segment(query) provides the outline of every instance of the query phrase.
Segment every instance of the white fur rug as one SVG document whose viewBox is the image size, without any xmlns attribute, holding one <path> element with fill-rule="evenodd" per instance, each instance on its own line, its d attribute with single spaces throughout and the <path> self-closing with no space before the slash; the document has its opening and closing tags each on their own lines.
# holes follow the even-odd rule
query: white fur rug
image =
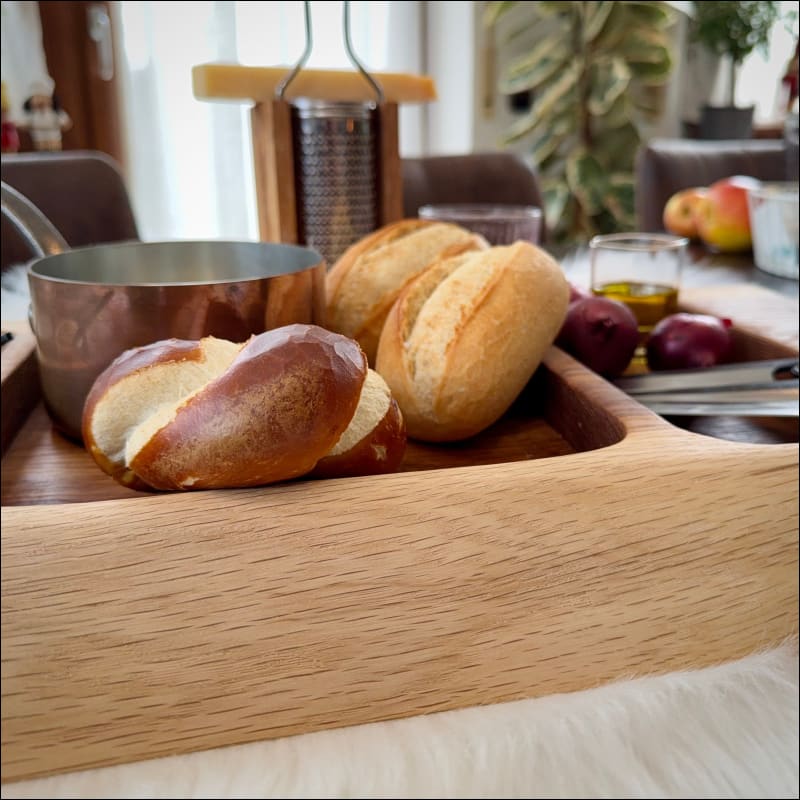
<svg viewBox="0 0 800 800">
<path fill-rule="evenodd" d="M 366 725 L 5 785 L 1 796 L 11 798 L 272 798 L 353 797 L 413 798 L 466 797 L 683 798 L 729 797 L 766 798 L 798 798 L 798 662 L 796 641 L 783 647 L 713 668 L 623 681 L 587 691 Z"/>
<path fill-rule="evenodd" d="M 2 273 L 2 281 L 0 285 L 1 294 L 0 317 L 4 320 L 19 321 L 27 318 L 29 301 L 30 296 L 27 278 L 27 268 L 24 264 L 10 268 Z"/>
</svg>

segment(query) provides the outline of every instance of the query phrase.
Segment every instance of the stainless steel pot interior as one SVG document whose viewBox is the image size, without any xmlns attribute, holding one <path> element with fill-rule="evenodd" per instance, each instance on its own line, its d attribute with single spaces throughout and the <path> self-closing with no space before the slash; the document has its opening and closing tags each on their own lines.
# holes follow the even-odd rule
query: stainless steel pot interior
<svg viewBox="0 0 800 800">
<path fill-rule="evenodd" d="M 37 260 L 31 264 L 29 271 L 32 276 L 51 280 L 88 284 L 125 286 L 178 285 L 185 286 L 234 282 L 274 277 L 303 271 L 318 264 L 321 258 L 316 251 L 300 246 L 254 242 L 220 241 L 171 241 L 167 242 L 107 244 L 71 250 Z"/>
</svg>

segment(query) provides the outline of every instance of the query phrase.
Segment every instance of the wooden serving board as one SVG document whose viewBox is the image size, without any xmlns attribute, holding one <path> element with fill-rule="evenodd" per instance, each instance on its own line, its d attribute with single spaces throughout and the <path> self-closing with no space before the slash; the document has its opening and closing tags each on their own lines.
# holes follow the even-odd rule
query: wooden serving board
<svg viewBox="0 0 800 800">
<path fill-rule="evenodd" d="M 478 442 L 451 448 L 411 446 L 403 472 L 386 476 L 292 483 L 250 490 L 151 495 L 121 491 L 96 471 L 78 447 L 55 437 L 36 399 L 35 379 L 8 380 L 30 364 L 31 351 L 21 330 L 13 352 L 3 348 L 3 427 L 19 431 L 3 456 L 2 559 L 2 780 L 8 781 L 380 720 L 582 689 L 626 676 L 698 667 L 737 658 L 798 632 L 798 445 L 736 443 L 679 429 L 648 411 L 554 347 L 514 410 Z M 739 358 L 781 356 L 796 351 L 796 340 L 769 337 L 778 297 L 770 294 L 768 306 L 737 330 Z M 28 420 L 6 423 L 6 400 L 28 396 Z M 717 313 L 726 314 L 723 289 L 716 289 Z M 796 441 L 796 420 L 783 432 Z"/>
</svg>

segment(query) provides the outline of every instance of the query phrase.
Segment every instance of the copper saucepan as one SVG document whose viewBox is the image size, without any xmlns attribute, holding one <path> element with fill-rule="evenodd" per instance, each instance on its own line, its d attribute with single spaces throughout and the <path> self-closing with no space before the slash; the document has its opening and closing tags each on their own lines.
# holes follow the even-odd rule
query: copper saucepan
<svg viewBox="0 0 800 800">
<path fill-rule="evenodd" d="M 2 183 L 2 210 L 38 256 L 27 267 L 31 299 L 30 318 L 37 345 L 37 356 L 45 406 L 58 430 L 79 440 L 84 401 L 96 377 L 123 351 L 166 338 L 197 339 L 207 334 L 237 342 L 268 329 L 295 322 L 324 324 L 325 265 L 319 254 L 308 247 L 260 242 L 207 241 L 133 242 L 70 249 L 56 229 L 26 197 Z"/>
</svg>

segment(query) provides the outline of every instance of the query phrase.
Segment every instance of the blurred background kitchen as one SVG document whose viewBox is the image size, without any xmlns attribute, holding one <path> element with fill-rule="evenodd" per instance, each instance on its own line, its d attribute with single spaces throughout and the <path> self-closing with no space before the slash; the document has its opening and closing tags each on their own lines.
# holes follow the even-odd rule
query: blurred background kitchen
<svg viewBox="0 0 800 800">
<path fill-rule="evenodd" d="M 730 57 L 699 36 L 698 3 L 622 3 L 352 2 L 351 15 L 353 48 L 370 70 L 431 75 L 437 84 L 437 102 L 400 107 L 400 155 L 404 156 L 511 150 L 529 159 L 544 181 L 548 224 L 562 227 L 563 238 L 574 235 L 581 203 L 569 181 L 577 172 L 582 187 L 591 187 L 593 164 L 614 164 L 618 191 L 596 223 L 610 230 L 632 228 L 632 161 L 638 145 L 654 137 L 702 138 L 702 106 L 729 105 L 752 110 L 749 138 L 785 138 L 797 113 L 797 2 L 705 3 L 701 5 L 734 7 L 744 22 L 749 49 L 737 69 L 732 92 Z M 257 221 L 249 108 L 246 104 L 200 101 L 193 96 L 191 70 L 195 64 L 220 61 L 262 66 L 293 65 L 304 48 L 302 2 L 37 2 L 2 0 L 2 78 L 4 90 L 4 149 L 94 149 L 108 153 L 122 165 L 142 239 L 191 238 L 257 239 Z M 311 2 L 315 44 L 307 67 L 351 69 L 341 36 L 342 2 Z M 36 135 L 34 119 L 50 112 L 60 146 Z M 582 28 L 577 49 L 567 7 L 576 20 L 603 19 L 603 34 Z M 588 102 L 598 134 L 589 141 L 576 136 Z M 577 96 L 583 75 L 593 75 L 595 89 L 588 99 Z M 612 141 L 617 152 L 604 152 Z"/>
</svg>

